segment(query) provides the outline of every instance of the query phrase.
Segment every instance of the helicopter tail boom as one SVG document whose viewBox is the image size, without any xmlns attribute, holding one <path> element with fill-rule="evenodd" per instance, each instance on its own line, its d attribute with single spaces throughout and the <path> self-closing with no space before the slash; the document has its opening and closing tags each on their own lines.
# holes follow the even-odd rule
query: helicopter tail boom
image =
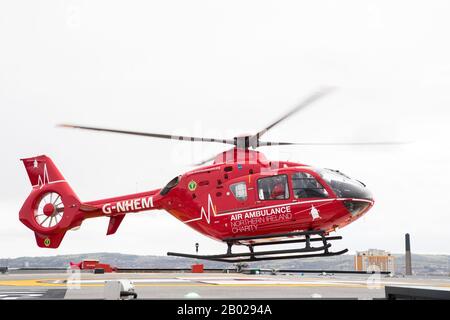
<svg viewBox="0 0 450 320">
<path fill-rule="evenodd" d="M 67 231 L 79 229 L 84 219 L 105 216 L 110 218 L 107 235 L 115 234 L 126 213 L 158 209 L 159 196 L 159 190 L 88 202 L 81 202 L 75 193 L 50 158 L 44 155 L 22 159 L 32 186 L 32 190 L 19 212 L 19 220 L 35 233 L 36 240 L 39 247 L 50 248 L 58 248 Z"/>
</svg>

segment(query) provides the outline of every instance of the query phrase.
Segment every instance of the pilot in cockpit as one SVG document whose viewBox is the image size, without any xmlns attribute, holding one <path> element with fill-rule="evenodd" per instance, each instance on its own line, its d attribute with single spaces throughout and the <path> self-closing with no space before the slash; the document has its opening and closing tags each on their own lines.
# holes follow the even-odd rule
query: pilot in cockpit
<svg viewBox="0 0 450 320">
<path fill-rule="evenodd" d="M 283 176 L 274 177 L 274 178 L 272 190 L 270 196 L 271 199 L 285 199 L 286 197 L 286 190 L 287 192 L 286 186 L 286 182 L 284 176 Z"/>
</svg>

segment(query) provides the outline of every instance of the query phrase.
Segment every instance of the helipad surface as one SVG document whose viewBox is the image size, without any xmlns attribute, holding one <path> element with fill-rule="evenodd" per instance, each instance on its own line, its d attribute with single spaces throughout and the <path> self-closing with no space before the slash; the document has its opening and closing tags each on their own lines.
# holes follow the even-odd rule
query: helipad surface
<svg viewBox="0 0 450 320">
<path fill-rule="evenodd" d="M 434 287 L 450 290 L 450 278 L 389 277 L 381 275 L 320 275 L 316 274 L 304 275 L 297 274 L 255 275 L 216 273 L 193 274 L 189 273 L 125 273 L 97 274 L 83 273 L 79 274 L 50 273 L 46 274 L 8 274 L 0 276 L 0 299 L 32 299 L 53 298 L 76 299 L 103 299 L 105 281 L 113 279 L 127 279 L 133 282 L 140 299 L 170 299 L 199 298 L 213 299 L 304 298 L 351 298 L 362 299 L 385 298 L 384 285 L 399 286 Z"/>
</svg>

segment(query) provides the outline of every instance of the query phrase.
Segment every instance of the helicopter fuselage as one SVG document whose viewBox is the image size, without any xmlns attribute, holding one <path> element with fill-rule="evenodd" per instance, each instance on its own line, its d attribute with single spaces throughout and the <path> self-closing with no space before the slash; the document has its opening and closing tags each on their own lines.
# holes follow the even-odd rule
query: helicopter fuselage
<svg viewBox="0 0 450 320">
<path fill-rule="evenodd" d="M 320 171 L 312 167 L 292 162 L 268 162 L 261 153 L 254 151 L 246 151 L 253 156 L 253 161 L 248 157 L 241 162 L 219 163 L 188 172 L 178 177 L 172 183 L 155 202 L 156 206 L 169 212 L 179 220 L 201 233 L 218 240 L 236 237 L 261 235 L 282 232 L 310 230 L 323 230 L 330 232 L 342 227 L 356 220 L 368 211 L 375 204 L 370 193 L 364 185 L 354 180 L 352 182 L 354 188 L 361 188 L 352 194 L 351 190 L 345 194 L 341 194 L 326 181 Z"/>
</svg>

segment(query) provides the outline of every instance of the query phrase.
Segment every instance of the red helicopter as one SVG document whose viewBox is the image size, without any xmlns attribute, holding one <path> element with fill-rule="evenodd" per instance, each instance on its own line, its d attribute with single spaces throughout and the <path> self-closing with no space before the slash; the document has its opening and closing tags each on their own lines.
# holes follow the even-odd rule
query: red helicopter
<svg viewBox="0 0 450 320">
<path fill-rule="evenodd" d="M 58 248 L 67 230 L 78 228 L 86 218 L 109 217 L 107 235 L 114 235 L 127 213 L 154 210 L 165 210 L 190 227 L 207 236 L 227 244 L 227 253 L 215 255 L 199 255 L 168 252 L 168 255 L 228 262 L 238 262 L 338 255 L 345 253 L 347 249 L 336 252 L 330 251 L 331 241 L 341 239 L 341 236 L 329 236 L 330 232 L 347 225 L 364 215 L 375 203 L 369 189 L 361 182 L 350 178 L 337 170 L 321 169 L 299 163 L 269 160 L 260 152 L 252 150 L 262 146 L 309 145 L 318 143 L 267 142 L 259 140 L 266 132 L 297 112 L 310 105 L 331 90 L 327 89 L 316 92 L 286 114 L 256 134 L 227 139 L 181 136 L 118 130 L 74 125 L 59 125 L 64 127 L 186 141 L 212 142 L 233 145 L 233 148 L 201 163 L 214 160 L 213 164 L 204 166 L 175 177 L 165 187 L 146 192 L 87 202 L 81 202 L 75 193 L 49 157 L 43 155 L 22 159 L 33 189 L 19 212 L 19 220 L 34 232 L 38 246 L 46 248 Z M 254 247 L 281 245 L 282 249 L 258 251 Z M 232 252 L 233 245 L 242 245 L 248 247 L 248 252 Z M 337 143 L 338 144 L 392 144 L 395 142 Z"/>
</svg>

